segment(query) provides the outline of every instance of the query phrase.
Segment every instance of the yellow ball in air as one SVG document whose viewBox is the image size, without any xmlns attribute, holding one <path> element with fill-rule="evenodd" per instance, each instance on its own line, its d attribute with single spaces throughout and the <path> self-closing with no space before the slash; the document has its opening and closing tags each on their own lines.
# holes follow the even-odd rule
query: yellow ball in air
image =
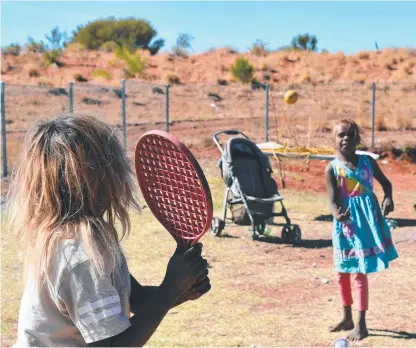
<svg viewBox="0 0 416 348">
<path fill-rule="evenodd" d="M 285 93 L 284 98 L 285 102 L 289 104 L 295 104 L 297 102 L 298 98 L 298 93 L 296 91 L 292 90 L 289 90 Z"/>
</svg>

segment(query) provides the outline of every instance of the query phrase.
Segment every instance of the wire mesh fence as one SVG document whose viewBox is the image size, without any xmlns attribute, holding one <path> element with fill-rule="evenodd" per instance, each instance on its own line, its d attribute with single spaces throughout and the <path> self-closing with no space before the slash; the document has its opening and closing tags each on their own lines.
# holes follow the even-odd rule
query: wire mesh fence
<svg viewBox="0 0 416 348">
<path fill-rule="evenodd" d="M 270 132 L 272 137 L 279 142 L 283 143 L 287 143 L 291 146 L 304 146 L 308 147 L 329 146 L 333 146 L 333 139 L 330 135 L 335 124 L 343 118 L 352 118 L 358 121 L 361 118 L 365 118 L 371 121 L 372 112 L 371 107 L 372 90 L 367 86 L 355 85 L 333 84 L 335 85 L 304 85 L 296 86 L 290 85 L 273 88 L 270 93 Z M 287 89 L 295 89 L 299 95 L 298 102 L 292 105 L 281 102 Z"/>
<path fill-rule="evenodd" d="M 200 146 L 212 145 L 212 134 L 223 129 L 237 129 L 247 134 L 255 143 L 271 141 L 292 146 L 314 147 L 333 146 L 332 128 L 342 118 L 353 118 L 365 131 L 364 144 L 377 146 L 384 141 L 397 142 L 415 139 L 413 131 L 416 127 L 416 83 L 336 84 L 262 85 L 164 85 L 124 80 L 118 86 L 104 86 L 81 83 L 71 83 L 65 88 L 53 88 L 49 86 L 6 85 L 2 83 L 1 96 L 3 176 L 7 175 L 8 162 L 15 163 L 19 147 L 25 132 L 33 122 L 53 117 L 65 112 L 86 113 L 94 115 L 119 128 L 124 144 L 129 144 L 128 151 L 132 151 L 132 142 L 149 129 L 162 129 L 179 136 L 187 145 Z M 283 101 L 284 93 L 293 88 L 299 95 L 298 103 L 290 105 Z"/>
</svg>

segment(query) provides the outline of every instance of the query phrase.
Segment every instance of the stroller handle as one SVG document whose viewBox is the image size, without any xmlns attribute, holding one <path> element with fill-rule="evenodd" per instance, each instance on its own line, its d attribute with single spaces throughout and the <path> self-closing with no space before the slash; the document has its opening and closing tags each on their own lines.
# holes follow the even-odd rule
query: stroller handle
<svg viewBox="0 0 416 348">
<path fill-rule="evenodd" d="M 239 134 L 243 136 L 247 139 L 250 139 L 245 134 L 237 130 L 222 130 L 224 131 L 220 131 L 213 134 L 213 139 L 215 143 L 220 150 L 221 154 L 223 152 L 218 136 L 222 134 L 231 135 L 239 135 Z"/>
</svg>

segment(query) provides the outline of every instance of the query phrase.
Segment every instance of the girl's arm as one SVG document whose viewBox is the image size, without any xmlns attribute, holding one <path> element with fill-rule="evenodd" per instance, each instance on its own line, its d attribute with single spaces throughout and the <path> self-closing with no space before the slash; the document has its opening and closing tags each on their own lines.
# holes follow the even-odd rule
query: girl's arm
<svg viewBox="0 0 416 348">
<path fill-rule="evenodd" d="M 131 312 L 134 314 L 139 311 L 143 304 L 147 302 L 150 297 L 155 293 L 159 287 L 157 286 L 142 286 L 130 273 L 131 287 L 130 304 L 131 308 Z M 209 278 L 208 277 L 208 268 L 200 277 L 196 283 L 195 286 L 180 296 L 175 302 L 171 308 L 175 307 L 181 304 L 190 300 L 195 300 L 197 299 L 209 291 L 211 287 Z"/>
<path fill-rule="evenodd" d="M 201 257 L 202 244 L 197 244 L 196 246 L 186 251 L 184 255 L 180 254 L 174 254 L 169 262 L 165 278 L 160 286 L 156 287 L 144 287 L 134 280 L 132 286 L 132 290 L 143 297 L 143 299 L 135 300 L 130 299 L 131 304 L 138 308 L 134 308 L 135 313 L 130 319 L 131 326 L 119 334 L 106 339 L 97 341 L 89 344 L 89 346 L 100 347 L 141 347 L 148 341 L 170 309 L 175 305 L 182 294 L 200 279 L 206 273 L 207 265 L 205 261 Z"/>
<path fill-rule="evenodd" d="M 102 340 L 93 342 L 87 345 L 93 347 L 141 347 L 148 341 L 155 331 L 176 300 L 176 295 L 168 287 L 160 286 L 155 289 L 144 304 L 141 307 L 141 311 L 134 315 L 130 320 L 131 326 L 121 333 L 115 336 Z"/>
<path fill-rule="evenodd" d="M 394 210 L 394 206 L 392 194 L 392 184 L 384 174 L 380 168 L 378 164 L 375 159 L 368 155 L 368 158 L 372 167 L 373 171 L 374 178 L 380 183 L 384 192 L 384 196 L 382 204 L 382 208 L 384 215 L 386 215 Z"/>
<path fill-rule="evenodd" d="M 341 206 L 339 202 L 339 194 L 336 180 L 331 163 L 329 163 L 325 171 L 326 180 L 330 211 L 337 221 L 344 221 L 348 220 L 349 216 L 349 207 L 344 214 L 341 211 Z"/>
<path fill-rule="evenodd" d="M 373 174 L 375 179 L 379 182 L 383 189 L 385 198 L 387 197 L 392 198 L 392 184 L 384 174 L 375 160 L 375 159 L 370 156 L 368 156 L 369 159 L 373 170 Z"/>
</svg>

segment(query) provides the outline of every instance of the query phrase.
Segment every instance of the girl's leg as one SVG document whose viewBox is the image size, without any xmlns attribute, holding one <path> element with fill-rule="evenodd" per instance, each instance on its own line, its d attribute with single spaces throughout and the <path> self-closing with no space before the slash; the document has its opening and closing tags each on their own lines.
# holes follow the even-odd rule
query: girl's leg
<svg viewBox="0 0 416 348">
<path fill-rule="evenodd" d="M 353 300 L 351 290 L 350 274 L 346 273 L 338 273 L 337 276 L 339 290 L 341 298 L 344 308 L 344 314 L 343 318 L 337 325 L 330 327 L 330 332 L 335 332 L 345 330 L 350 330 L 354 328 L 354 323 L 353 323 L 351 307 Z"/>
<path fill-rule="evenodd" d="M 368 336 L 368 331 L 366 325 L 366 321 L 365 316 L 368 309 L 369 296 L 368 283 L 368 279 L 367 275 L 363 274 L 355 274 L 354 277 L 356 287 L 358 302 L 358 321 L 352 332 L 348 335 L 347 339 L 351 341 L 357 341 L 362 339 Z"/>
</svg>

